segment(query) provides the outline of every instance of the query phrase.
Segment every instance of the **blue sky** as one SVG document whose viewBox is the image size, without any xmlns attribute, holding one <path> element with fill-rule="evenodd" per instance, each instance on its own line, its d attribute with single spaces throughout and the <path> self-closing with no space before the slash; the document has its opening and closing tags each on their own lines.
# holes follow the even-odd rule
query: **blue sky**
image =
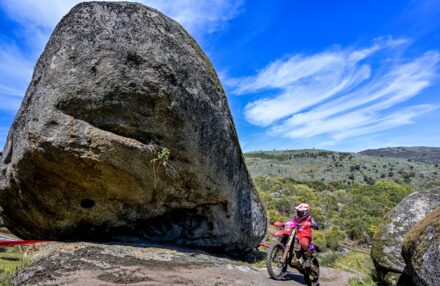
<svg viewBox="0 0 440 286">
<path fill-rule="evenodd" d="M 440 2 L 435 0 L 417 1 L 340 1 L 278 0 L 274 1 L 200 0 L 146 0 L 140 2 L 156 8 L 178 21 L 193 35 L 211 59 L 225 88 L 242 147 L 245 151 L 281 149 L 318 148 L 346 151 L 358 151 L 369 148 L 393 146 L 440 146 Z M 9 128 L 31 78 L 33 68 L 57 22 L 72 7 L 81 1 L 69 0 L 20 0 L 12 1 L 0 0 L 0 146 L 4 145 Z"/>
</svg>

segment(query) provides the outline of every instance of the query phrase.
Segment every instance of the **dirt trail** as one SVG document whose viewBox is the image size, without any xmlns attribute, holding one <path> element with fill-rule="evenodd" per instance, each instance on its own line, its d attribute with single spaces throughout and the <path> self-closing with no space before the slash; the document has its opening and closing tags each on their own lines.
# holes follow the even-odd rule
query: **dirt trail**
<svg viewBox="0 0 440 286">
<path fill-rule="evenodd" d="M 276 281 L 269 278 L 265 269 L 258 269 L 229 259 L 212 256 L 202 252 L 192 251 L 181 249 L 171 249 L 150 247 L 144 248 L 128 246 L 81 243 L 72 243 L 66 244 L 53 243 L 37 248 L 32 248 L 29 252 L 35 263 L 18 274 L 14 281 L 15 285 L 147 285 L 206 285 L 223 286 L 232 285 L 243 286 L 252 285 L 256 286 L 285 285 L 305 285 L 303 276 L 295 272 L 289 272 L 284 281 Z M 321 286 L 340 286 L 347 285 L 349 279 L 353 274 L 334 269 L 322 268 Z"/>
</svg>

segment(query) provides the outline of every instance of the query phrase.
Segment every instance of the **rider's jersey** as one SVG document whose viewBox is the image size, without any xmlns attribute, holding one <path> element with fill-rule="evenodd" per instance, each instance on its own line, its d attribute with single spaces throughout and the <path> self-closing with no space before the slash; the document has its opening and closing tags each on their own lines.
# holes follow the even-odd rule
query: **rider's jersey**
<svg viewBox="0 0 440 286">
<path fill-rule="evenodd" d="M 313 218 L 309 215 L 306 216 L 300 219 L 297 215 L 294 221 L 294 225 L 297 225 L 297 233 L 298 237 L 312 237 L 312 228 L 318 229 L 318 227 L 316 223 Z"/>
</svg>

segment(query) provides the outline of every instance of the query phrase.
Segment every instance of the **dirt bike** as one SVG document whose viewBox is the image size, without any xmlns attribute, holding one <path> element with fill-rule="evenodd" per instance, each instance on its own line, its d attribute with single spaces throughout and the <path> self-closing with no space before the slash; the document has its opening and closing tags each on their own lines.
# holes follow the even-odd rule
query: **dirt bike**
<svg viewBox="0 0 440 286">
<path fill-rule="evenodd" d="M 314 254 L 317 248 L 312 242 L 308 251 L 312 254 L 311 267 L 305 267 L 305 261 L 306 259 L 304 253 L 299 244 L 297 237 L 297 226 L 295 225 L 290 227 L 281 222 L 276 222 L 275 224 L 280 230 L 274 234 L 278 238 L 279 242 L 275 243 L 268 251 L 266 259 L 266 265 L 270 278 L 277 280 L 282 280 L 286 274 L 288 266 L 297 269 L 304 277 L 305 282 L 309 286 L 319 286 L 319 262 Z"/>
</svg>

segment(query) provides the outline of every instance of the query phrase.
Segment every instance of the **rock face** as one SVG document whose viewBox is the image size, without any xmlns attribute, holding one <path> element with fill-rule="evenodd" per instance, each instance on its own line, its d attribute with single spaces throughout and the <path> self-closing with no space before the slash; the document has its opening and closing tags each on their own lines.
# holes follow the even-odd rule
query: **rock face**
<svg viewBox="0 0 440 286">
<path fill-rule="evenodd" d="M 155 10 L 139 4 L 126 2 L 86 2 L 75 6 L 58 24 L 37 64 L 30 84 L 8 137 L 1 163 L 0 197 L 4 221 L 11 231 L 23 238 L 68 240 L 143 241 L 165 242 L 228 251 L 246 251 L 256 246 L 265 235 L 266 221 L 264 211 L 244 162 L 224 91 L 210 61 L 193 39 L 179 24 Z"/>
<path fill-rule="evenodd" d="M 401 255 L 402 243 L 405 236 L 410 229 L 424 218 L 430 212 L 434 209 L 440 207 L 440 187 L 426 192 L 417 192 L 409 195 L 386 215 L 383 222 L 379 227 L 373 239 L 373 247 L 371 255 L 376 268 L 382 279 L 389 285 L 403 285 L 404 281 L 408 277 L 401 277 L 403 271 L 405 267 L 405 263 Z"/>
<path fill-rule="evenodd" d="M 405 270 L 417 286 L 433 286 L 440 285 L 440 207 L 432 212 L 424 219 L 409 231 L 403 243 L 402 254 L 407 266 Z"/>
</svg>

